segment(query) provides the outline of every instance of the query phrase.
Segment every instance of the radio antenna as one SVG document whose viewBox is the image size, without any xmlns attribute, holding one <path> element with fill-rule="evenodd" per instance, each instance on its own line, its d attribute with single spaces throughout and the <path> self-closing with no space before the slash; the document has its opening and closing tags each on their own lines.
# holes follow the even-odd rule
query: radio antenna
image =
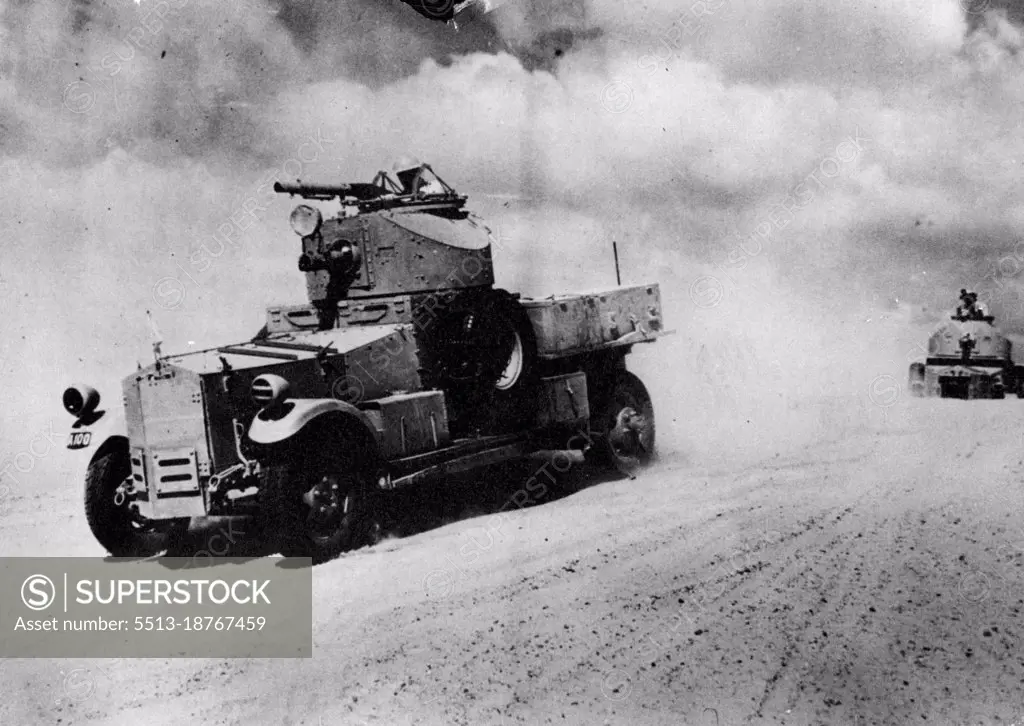
<svg viewBox="0 0 1024 726">
<path fill-rule="evenodd" d="M 621 281 L 617 248 L 617 242 L 613 240 L 613 252 L 614 256 L 617 286 L 621 286 Z"/>
<path fill-rule="evenodd" d="M 154 357 L 157 364 L 159 364 L 161 356 L 161 352 L 162 336 L 152 316 L 151 311 L 147 310 L 146 313 L 147 321 L 151 330 L 151 334 Z"/>
</svg>

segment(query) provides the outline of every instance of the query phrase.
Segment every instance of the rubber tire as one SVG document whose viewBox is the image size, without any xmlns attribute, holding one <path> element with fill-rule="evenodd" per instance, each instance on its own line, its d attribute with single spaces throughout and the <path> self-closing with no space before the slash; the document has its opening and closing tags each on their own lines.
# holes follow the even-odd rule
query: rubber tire
<svg viewBox="0 0 1024 726">
<path fill-rule="evenodd" d="M 158 532 L 139 530 L 133 526 L 129 508 L 124 505 L 119 507 L 114 504 L 114 495 L 117 488 L 131 473 L 128 450 L 126 446 L 117 446 L 91 462 L 86 473 L 84 500 L 86 520 L 95 539 L 114 557 L 152 557 L 167 548 L 167 536 Z"/>
<path fill-rule="evenodd" d="M 432 342 L 434 349 L 432 378 L 445 393 L 459 421 L 456 427 L 480 429 L 485 434 L 529 428 L 535 420 L 539 403 L 537 392 L 538 377 L 536 333 L 526 311 L 509 292 L 493 288 L 482 297 L 475 295 L 457 299 L 442 315 Z M 481 359 L 475 372 L 461 371 L 458 376 L 450 371 L 473 355 L 462 353 L 464 348 L 447 344 L 469 314 L 481 322 L 486 331 L 502 323 L 517 334 L 522 347 L 522 369 L 518 378 L 509 388 L 502 390 L 496 385 L 507 362 Z"/>
<path fill-rule="evenodd" d="M 918 362 L 910 364 L 908 372 L 908 387 L 911 397 L 925 397 L 924 389 L 925 385 L 925 366 Z"/>
<path fill-rule="evenodd" d="M 650 465 L 655 457 L 655 420 L 653 406 L 649 393 L 638 377 L 627 371 L 618 371 L 595 405 L 596 415 L 592 415 L 591 428 L 593 433 L 594 445 L 588 454 L 592 462 L 602 467 L 618 471 L 628 476 L 633 476 L 637 471 Z M 626 457 L 616 451 L 608 437 L 620 411 L 628 405 L 647 419 L 649 427 L 649 441 L 645 451 L 634 457 Z"/>
<path fill-rule="evenodd" d="M 285 557 L 311 558 L 313 565 L 322 564 L 366 543 L 373 523 L 372 485 L 365 475 L 356 474 L 356 483 L 352 494 L 354 502 L 352 510 L 329 540 L 323 541 L 310 537 L 306 525 L 306 510 L 301 497 L 325 472 L 346 466 L 341 461 L 324 456 L 313 462 L 313 467 L 305 468 L 296 458 L 291 461 L 279 462 L 263 467 L 260 478 L 259 492 L 262 526 L 262 531 L 272 533 L 276 538 L 277 551 Z"/>
</svg>

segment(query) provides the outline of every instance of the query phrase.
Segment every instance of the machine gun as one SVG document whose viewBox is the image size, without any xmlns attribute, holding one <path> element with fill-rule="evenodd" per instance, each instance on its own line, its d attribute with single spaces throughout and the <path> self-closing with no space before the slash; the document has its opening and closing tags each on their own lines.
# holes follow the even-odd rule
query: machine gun
<svg viewBox="0 0 1024 726">
<path fill-rule="evenodd" d="M 950 318 L 961 322 L 974 320 L 992 323 L 994 322 L 994 316 L 988 315 L 982 304 L 978 302 L 978 294 L 975 292 L 969 292 L 965 289 L 961 289 L 960 294 L 961 305 L 957 306 L 956 313 Z"/>
<path fill-rule="evenodd" d="M 977 341 L 969 332 L 960 338 L 958 342 L 961 352 L 961 360 L 966 365 L 970 359 L 971 353 L 977 346 Z"/>
<path fill-rule="evenodd" d="M 307 199 L 326 201 L 336 198 L 354 198 L 360 201 L 365 201 L 378 198 L 388 193 L 388 191 L 375 184 L 357 183 L 330 185 L 332 184 L 309 184 L 276 182 L 274 186 L 274 192 L 300 196 Z"/>
<path fill-rule="evenodd" d="M 467 214 L 462 208 L 469 197 L 459 194 L 435 173 L 429 165 L 424 163 L 406 188 L 396 182 L 384 171 L 379 171 L 371 183 L 326 184 L 274 183 L 274 191 L 308 199 L 327 201 L 338 198 L 344 206 L 355 207 L 358 213 L 365 213 L 400 207 L 415 207 L 415 211 L 422 211 L 451 218 L 464 218 Z M 430 172 L 444 190 L 438 193 L 422 192 L 421 185 L 425 172 Z"/>
</svg>

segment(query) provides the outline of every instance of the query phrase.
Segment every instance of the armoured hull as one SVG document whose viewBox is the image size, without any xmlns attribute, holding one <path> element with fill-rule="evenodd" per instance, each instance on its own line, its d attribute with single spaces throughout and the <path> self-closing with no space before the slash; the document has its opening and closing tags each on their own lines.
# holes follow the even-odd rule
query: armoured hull
<svg viewBox="0 0 1024 726">
<path fill-rule="evenodd" d="M 962 341 L 966 338 L 974 342 L 969 351 L 969 359 L 987 360 L 993 364 L 1011 361 L 1012 344 L 992 322 L 981 320 L 952 320 L 940 326 L 929 338 L 928 353 L 929 359 L 960 359 L 963 353 Z"/>
<path fill-rule="evenodd" d="M 372 184 L 275 185 L 275 190 L 317 200 L 342 199 L 342 212 L 328 219 L 309 205 L 297 205 L 289 220 L 302 245 L 297 267 L 306 275 L 308 304 L 268 308 L 265 326 L 250 341 L 167 357 L 154 345 L 155 363 L 123 379 L 124 433 L 108 435 L 90 457 L 85 473 L 86 517 L 97 540 L 115 556 L 150 555 L 172 540 L 187 520 L 209 516 L 256 517 L 259 531 L 283 554 L 323 561 L 365 542 L 385 492 L 475 470 L 510 459 L 560 456 L 561 464 L 589 460 L 628 473 L 653 461 L 654 409 L 643 383 L 626 369 L 625 358 L 635 344 L 652 342 L 666 333 L 657 283 L 530 300 L 494 286 L 490 231 L 462 207 L 466 200 L 438 178 L 421 186 L 429 165 L 398 170 L 400 185 L 382 172 Z M 64 393 L 64 406 L 75 418 L 68 448 L 88 448 L 96 422 L 104 425 L 99 394 L 86 386 L 73 386 Z"/>
<path fill-rule="evenodd" d="M 1004 398 L 1006 390 L 1003 368 L 984 367 L 965 365 L 929 365 L 924 368 L 924 377 L 918 387 L 924 397 L 956 398 L 961 399 Z"/>
<path fill-rule="evenodd" d="M 173 358 L 159 366 L 155 364 L 122 379 L 134 488 L 139 492 L 140 512 L 151 519 L 202 516 L 211 509 L 206 484 L 211 474 L 229 469 L 243 462 L 246 430 L 261 406 L 251 397 L 252 384 L 259 376 L 270 373 L 287 379 L 293 396 L 311 399 L 363 400 L 384 398 L 399 392 L 414 391 L 421 389 L 416 348 L 409 326 L 385 325 L 286 335 Z"/>
<path fill-rule="evenodd" d="M 1024 379 L 1021 375 L 1021 368 L 1014 363 L 1014 347 L 1010 340 L 991 322 L 991 318 L 964 319 L 953 316 L 950 321 L 939 326 L 929 338 L 928 355 L 925 361 L 911 364 L 909 372 L 909 387 L 913 396 L 965 399 L 981 399 L 1004 398 L 1007 393 L 1024 394 Z"/>
</svg>

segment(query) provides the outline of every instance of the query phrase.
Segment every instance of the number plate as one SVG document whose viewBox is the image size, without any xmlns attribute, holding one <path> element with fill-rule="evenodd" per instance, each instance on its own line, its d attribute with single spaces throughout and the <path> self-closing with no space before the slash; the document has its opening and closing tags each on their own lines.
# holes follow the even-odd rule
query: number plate
<svg viewBox="0 0 1024 726">
<path fill-rule="evenodd" d="M 88 447 L 91 441 L 91 432 L 72 432 L 69 436 L 67 446 L 68 449 L 80 449 Z"/>
</svg>

